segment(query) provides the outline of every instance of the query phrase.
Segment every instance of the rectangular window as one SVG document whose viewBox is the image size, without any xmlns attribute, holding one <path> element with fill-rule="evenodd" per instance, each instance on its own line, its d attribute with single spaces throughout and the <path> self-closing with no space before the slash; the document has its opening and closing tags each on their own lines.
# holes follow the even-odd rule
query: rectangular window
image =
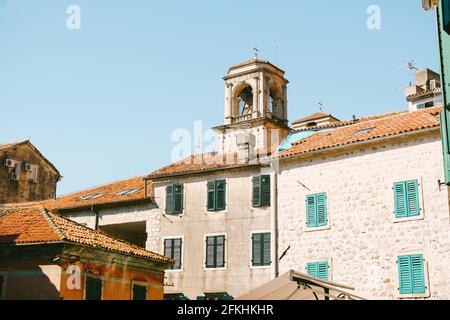
<svg viewBox="0 0 450 320">
<path fill-rule="evenodd" d="M 306 197 L 306 212 L 307 226 L 310 228 L 321 227 L 326 226 L 328 222 L 327 213 L 327 197 L 326 193 L 318 193 L 320 194 L 308 195 Z"/>
<path fill-rule="evenodd" d="M 259 207 L 270 206 L 271 197 L 270 180 L 270 175 L 264 175 L 262 176 L 254 177 L 252 181 L 253 185 L 252 195 L 252 199 L 253 207 Z"/>
<path fill-rule="evenodd" d="M 133 283 L 132 292 L 132 300 L 147 300 L 147 286 L 143 284 L 135 283 Z"/>
<path fill-rule="evenodd" d="M 176 270 L 181 270 L 182 268 L 182 240 L 181 238 L 177 238 L 175 239 L 165 239 L 164 242 L 164 255 L 171 258 L 175 260 L 175 264 L 169 269 Z"/>
<path fill-rule="evenodd" d="M 328 280 L 328 272 L 329 266 L 327 261 L 323 262 L 319 262 L 307 263 L 307 274 L 314 277 L 324 280 Z"/>
<path fill-rule="evenodd" d="M 404 218 L 408 217 L 419 216 L 420 214 L 419 194 L 418 181 L 413 179 L 412 181 L 400 182 L 394 183 L 393 189 L 394 191 L 394 198 L 395 218 Z"/>
<path fill-rule="evenodd" d="M 270 266 L 271 262 L 271 233 L 254 233 L 252 236 L 252 266 Z"/>
<path fill-rule="evenodd" d="M 225 236 L 221 236 L 210 236 L 206 237 L 206 263 L 205 261 L 206 268 L 225 268 Z"/>
<path fill-rule="evenodd" d="M 400 294 L 425 294 L 426 292 L 423 255 L 419 254 L 415 255 L 399 256 L 397 261 L 398 265 L 399 281 L 399 288 Z"/>
<path fill-rule="evenodd" d="M 179 184 L 174 184 L 166 187 L 166 213 L 169 214 L 181 214 L 183 211 L 183 185 Z"/>
<path fill-rule="evenodd" d="M 86 280 L 85 295 L 85 300 L 101 300 L 102 298 L 102 290 L 103 282 L 101 279 L 88 276 L 87 276 Z"/>
<path fill-rule="evenodd" d="M 207 183 L 207 207 L 208 211 L 218 211 L 225 210 L 226 206 L 226 180 L 214 180 Z"/>
</svg>

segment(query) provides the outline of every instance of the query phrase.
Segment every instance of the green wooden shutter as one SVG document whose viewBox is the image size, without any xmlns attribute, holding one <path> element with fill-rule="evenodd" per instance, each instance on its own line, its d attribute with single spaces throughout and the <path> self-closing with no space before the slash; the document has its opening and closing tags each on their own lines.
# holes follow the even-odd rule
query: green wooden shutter
<svg viewBox="0 0 450 320">
<path fill-rule="evenodd" d="M 206 263 L 206 268 L 214 268 L 216 267 L 215 260 L 215 238 L 213 237 L 207 237 L 206 240 L 206 260 L 205 265 Z"/>
<path fill-rule="evenodd" d="M 102 298 L 102 288 L 103 284 L 101 279 L 95 278 L 88 276 L 87 275 L 85 293 L 86 300 L 101 300 Z"/>
<path fill-rule="evenodd" d="M 182 267 L 182 239 L 180 238 L 178 239 L 172 239 L 173 243 L 172 244 L 172 250 L 173 254 L 172 258 L 175 260 L 175 264 L 173 265 L 173 269 L 178 270 L 180 270 Z"/>
<path fill-rule="evenodd" d="M 413 181 L 409 181 L 405 183 L 406 187 L 407 197 L 406 196 L 407 202 L 408 216 L 416 216 L 420 215 L 419 193 L 418 186 L 418 182 L 419 181 L 415 180 Z"/>
<path fill-rule="evenodd" d="M 207 208 L 210 212 L 211 211 L 215 210 L 215 202 L 216 204 L 215 197 L 215 181 L 209 181 L 207 184 Z"/>
<path fill-rule="evenodd" d="M 307 263 L 307 274 L 313 277 L 318 277 L 318 264 L 316 263 Z"/>
<path fill-rule="evenodd" d="M 261 250 L 262 234 L 253 234 L 252 237 L 252 265 L 255 266 L 261 266 L 262 264 L 261 259 L 262 261 Z"/>
<path fill-rule="evenodd" d="M 171 214 L 172 213 L 174 208 L 173 203 L 174 196 L 173 193 L 173 185 L 168 185 L 170 186 L 166 186 L 166 206 L 165 210 L 167 214 Z"/>
<path fill-rule="evenodd" d="M 307 195 L 306 198 L 306 212 L 307 226 L 310 227 L 317 227 L 316 214 L 316 199 L 315 195 Z"/>
<path fill-rule="evenodd" d="M 316 194 L 316 211 L 317 217 L 316 219 L 317 223 L 317 227 L 327 226 L 327 198 L 326 193 Z"/>
<path fill-rule="evenodd" d="M 271 190 L 270 175 L 263 175 L 265 176 L 261 176 L 261 206 L 270 206 L 271 204 Z"/>
<path fill-rule="evenodd" d="M 411 271 L 411 261 L 409 256 L 400 256 L 397 261 L 398 265 L 399 281 L 399 288 L 400 294 L 412 294 L 413 292 L 412 284 Z"/>
<path fill-rule="evenodd" d="M 411 258 L 411 265 L 412 283 L 413 293 L 416 294 L 424 294 L 426 291 L 425 281 L 424 266 L 424 260 L 423 255 L 412 255 Z"/>
<path fill-rule="evenodd" d="M 133 287 L 133 300 L 137 300 L 141 301 L 143 300 L 147 300 L 147 288 L 146 286 L 134 284 Z"/>
<path fill-rule="evenodd" d="M 225 210 L 226 206 L 226 181 L 224 180 L 217 180 L 216 183 L 216 210 Z"/>
<path fill-rule="evenodd" d="M 183 211 L 183 185 L 179 184 L 175 184 L 174 186 L 173 184 L 173 209 L 172 213 L 182 213 Z"/>
<path fill-rule="evenodd" d="M 317 265 L 317 277 L 324 280 L 328 280 L 328 262 L 318 262 Z"/>
<path fill-rule="evenodd" d="M 262 244 L 263 250 L 262 248 L 263 260 L 262 262 L 264 266 L 269 266 L 271 263 L 271 235 L 270 233 L 266 233 L 262 235 L 264 236 L 264 240 Z"/>
<path fill-rule="evenodd" d="M 215 262 L 216 268 L 221 268 L 225 267 L 225 237 L 223 236 L 219 236 L 215 237 Z"/>
<path fill-rule="evenodd" d="M 400 218 L 407 217 L 408 215 L 407 206 L 406 185 L 404 182 L 397 182 L 399 183 L 394 183 L 394 188 L 393 186 L 394 191 L 395 215 L 396 218 Z"/>
<path fill-rule="evenodd" d="M 252 202 L 254 207 L 260 207 L 261 205 L 261 178 L 260 176 L 258 177 L 253 177 L 252 181 L 253 183 L 252 190 L 253 198 Z"/>
</svg>

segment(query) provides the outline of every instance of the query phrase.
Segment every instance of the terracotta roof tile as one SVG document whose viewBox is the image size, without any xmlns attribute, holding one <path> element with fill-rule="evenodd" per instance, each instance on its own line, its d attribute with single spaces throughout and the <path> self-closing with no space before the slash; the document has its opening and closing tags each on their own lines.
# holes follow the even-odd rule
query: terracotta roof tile
<svg viewBox="0 0 450 320">
<path fill-rule="evenodd" d="M 90 229 L 86 227 L 59 215 L 48 211 L 40 206 L 23 207 L 19 206 L 15 207 L 0 207 L 0 244 L 18 244 L 37 243 L 65 241 L 99 248 L 126 254 L 129 254 L 153 260 L 169 263 L 173 263 L 173 259 L 157 254 L 121 240 L 116 239 L 102 232 Z"/>
<path fill-rule="evenodd" d="M 150 201 L 152 197 L 152 190 L 151 181 L 147 181 L 147 198 L 144 194 L 144 181 L 142 176 L 133 178 L 112 183 L 88 189 L 59 197 L 53 200 L 49 200 L 44 203 L 45 207 L 50 210 L 57 210 L 73 208 L 87 207 L 95 205 L 101 205 L 149 199 Z M 131 190 L 136 191 L 129 194 L 120 195 L 119 193 L 127 190 Z M 95 195 L 99 196 L 92 199 L 83 200 L 84 197 L 94 196 Z"/>
<path fill-rule="evenodd" d="M 294 143 L 292 147 L 274 156 L 275 157 L 286 157 L 334 147 L 350 144 L 363 141 L 367 141 L 378 138 L 439 126 L 439 118 L 438 116 L 442 109 L 441 107 L 434 107 L 412 112 L 395 113 L 390 115 L 369 117 L 361 120 L 353 124 L 335 128 L 332 131 L 320 132 Z"/>
</svg>

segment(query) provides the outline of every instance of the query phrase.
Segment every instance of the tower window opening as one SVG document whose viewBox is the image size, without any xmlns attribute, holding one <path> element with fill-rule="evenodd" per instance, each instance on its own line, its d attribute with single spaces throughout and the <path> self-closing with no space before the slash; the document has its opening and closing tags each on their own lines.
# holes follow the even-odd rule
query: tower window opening
<svg viewBox="0 0 450 320">
<path fill-rule="evenodd" d="M 238 98 L 239 112 L 240 115 L 246 115 L 251 114 L 253 107 L 253 92 L 252 88 L 249 86 L 245 88 L 244 88 L 240 94 Z"/>
</svg>

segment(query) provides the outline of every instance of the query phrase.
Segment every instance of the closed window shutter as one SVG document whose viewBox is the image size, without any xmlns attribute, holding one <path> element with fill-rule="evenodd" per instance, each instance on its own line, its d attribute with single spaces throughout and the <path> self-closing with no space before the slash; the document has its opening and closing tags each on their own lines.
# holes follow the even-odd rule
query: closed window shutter
<svg viewBox="0 0 450 320">
<path fill-rule="evenodd" d="M 209 268 L 213 268 L 217 267 L 215 265 L 215 238 L 213 237 L 207 237 L 206 242 L 206 267 Z"/>
<path fill-rule="evenodd" d="M 226 181 L 224 180 L 219 180 L 217 181 L 216 182 L 216 210 L 225 210 L 226 206 Z"/>
<path fill-rule="evenodd" d="M 270 206 L 271 204 L 271 192 L 270 179 L 270 175 L 265 175 L 261 177 L 261 206 Z"/>
<path fill-rule="evenodd" d="M 215 181 L 209 181 L 207 184 L 207 209 L 211 211 L 214 210 L 215 210 Z"/>
<path fill-rule="evenodd" d="M 316 197 L 313 195 L 307 195 L 306 198 L 306 210 L 307 226 L 310 227 L 317 227 L 316 216 Z"/>
<path fill-rule="evenodd" d="M 316 199 L 317 209 L 316 208 L 317 216 L 316 220 L 317 222 L 317 226 L 319 227 L 328 225 L 327 224 L 327 205 L 326 203 L 327 197 L 325 193 L 321 193 L 321 194 L 316 195 Z"/>
<path fill-rule="evenodd" d="M 172 253 L 172 241 L 171 239 L 168 239 L 164 240 L 164 255 L 168 257 L 173 258 Z"/>
<path fill-rule="evenodd" d="M 307 263 L 307 274 L 313 277 L 318 277 L 318 267 L 317 263 Z"/>
<path fill-rule="evenodd" d="M 173 239 L 173 256 L 172 258 L 176 261 L 173 267 L 173 269 L 179 270 L 180 268 L 181 270 L 182 265 L 181 260 L 182 262 L 182 239 Z"/>
<path fill-rule="evenodd" d="M 101 279 L 90 277 L 88 276 L 86 280 L 86 300 L 101 300 L 102 296 L 102 286 L 103 284 Z"/>
<path fill-rule="evenodd" d="M 411 271 L 411 260 L 409 256 L 400 256 L 397 261 L 398 265 L 399 279 L 399 288 L 400 294 L 412 294 L 413 292 L 412 282 Z"/>
<path fill-rule="evenodd" d="M 177 185 L 173 185 L 173 209 L 172 213 L 182 213 L 183 211 L 183 185 L 175 184 Z"/>
<path fill-rule="evenodd" d="M 261 250 L 262 234 L 253 234 L 252 237 L 253 238 L 252 245 L 253 256 L 252 259 L 252 265 L 255 266 L 261 266 L 262 264 Z"/>
<path fill-rule="evenodd" d="M 317 277 L 324 280 L 328 280 L 328 262 L 318 262 L 317 265 Z"/>
<path fill-rule="evenodd" d="M 142 285 L 135 285 L 137 284 L 133 285 L 133 300 L 139 300 L 137 301 L 147 300 L 147 287 Z"/>
<path fill-rule="evenodd" d="M 271 263 L 271 235 L 270 233 L 266 233 L 265 235 L 264 233 L 263 252 L 263 265 L 266 266 L 270 265 Z"/>
<path fill-rule="evenodd" d="M 394 194 L 395 210 L 395 214 L 396 218 L 400 218 L 407 217 L 408 215 L 407 206 L 406 187 L 406 183 L 402 182 L 399 182 L 394 184 Z"/>
<path fill-rule="evenodd" d="M 167 214 L 171 214 L 172 213 L 174 208 L 173 203 L 173 185 L 170 185 L 166 187 L 166 207 L 165 209 Z"/>
<path fill-rule="evenodd" d="M 423 255 L 414 255 L 410 257 L 411 261 L 411 271 L 412 285 L 413 293 L 416 294 L 422 294 L 426 292 L 425 282 L 424 267 L 424 262 Z"/>
<path fill-rule="evenodd" d="M 253 181 L 253 188 L 252 186 L 253 194 L 253 205 L 254 207 L 258 207 L 261 206 L 261 196 L 260 198 L 261 190 L 261 177 L 254 177 L 252 183 Z"/>
<path fill-rule="evenodd" d="M 223 268 L 225 265 L 225 237 L 223 236 L 218 236 L 220 237 L 216 237 L 216 267 L 219 268 Z"/>
<path fill-rule="evenodd" d="M 419 199 L 418 184 L 417 180 L 413 181 L 409 181 L 405 183 L 406 185 L 407 194 L 408 216 L 416 216 L 420 215 L 420 208 Z"/>
</svg>

